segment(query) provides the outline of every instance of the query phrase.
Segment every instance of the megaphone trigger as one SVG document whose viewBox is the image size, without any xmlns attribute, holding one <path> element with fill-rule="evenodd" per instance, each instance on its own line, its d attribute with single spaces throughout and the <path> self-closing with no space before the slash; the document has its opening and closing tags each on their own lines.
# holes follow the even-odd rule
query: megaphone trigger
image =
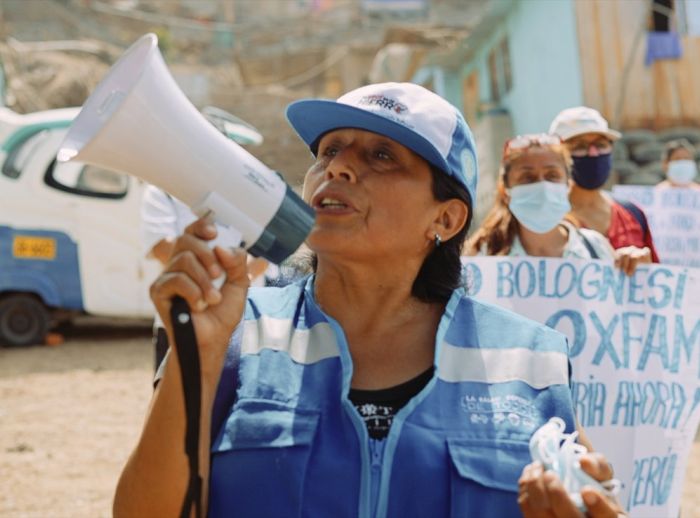
<svg viewBox="0 0 700 518">
<path fill-rule="evenodd" d="M 226 225 L 220 225 L 217 230 L 218 230 L 217 238 L 212 245 L 215 247 L 219 238 L 222 242 L 233 243 L 239 242 L 239 248 L 245 248 L 245 242 L 241 238 L 241 232 L 233 227 Z"/>
<path fill-rule="evenodd" d="M 208 218 L 211 223 L 216 222 L 216 237 L 207 243 L 211 249 L 218 245 L 230 247 L 234 243 L 238 243 L 237 248 L 245 248 L 245 241 L 243 241 L 241 231 L 231 225 L 221 222 L 221 218 L 217 218 L 217 214 L 215 210 L 199 205 L 193 212 L 198 215 L 201 219 Z M 216 278 L 213 282 L 216 289 L 220 289 L 225 280 L 225 273 Z"/>
<path fill-rule="evenodd" d="M 240 247 L 245 248 L 245 243 L 243 236 L 246 232 L 261 233 L 263 229 L 258 229 L 254 222 L 245 214 L 240 211 L 237 207 L 229 202 L 216 192 L 209 192 L 202 200 L 191 207 L 194 213 L 201 217 L 210 216 L 218 224 L 217 229 L 221 237 L 226 239 L 227 243 L 241 243 Z"/>
</svg>

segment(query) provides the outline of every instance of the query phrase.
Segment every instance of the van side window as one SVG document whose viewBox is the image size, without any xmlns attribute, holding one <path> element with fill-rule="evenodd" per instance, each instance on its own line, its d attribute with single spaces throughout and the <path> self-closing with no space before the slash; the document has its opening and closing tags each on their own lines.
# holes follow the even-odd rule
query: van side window
<svg viewBox="0 0 700 518">
<path fill-rule="evenodd" d="M 33 134 L 28 138 L 22 142 L 14 146 L 9 152 L 2 167 L 2 174 L 7 177 L 14 179 L 19 178 L 28 160 L 39 147 L 50 135 L 48 131 L 44 130 Z"/>
<path fill-rule="evenodd" d="M 48 169 L 45 176 L 45 182 L 50 186 L 57 189 L 75 194 L 94 197 L 116 199 L 122 198 L 126 195 L 128 188 L 128 176 L 122 173 L 91 165 L 75 162 L 58 163 L 55 159 Z"/>
</svg>

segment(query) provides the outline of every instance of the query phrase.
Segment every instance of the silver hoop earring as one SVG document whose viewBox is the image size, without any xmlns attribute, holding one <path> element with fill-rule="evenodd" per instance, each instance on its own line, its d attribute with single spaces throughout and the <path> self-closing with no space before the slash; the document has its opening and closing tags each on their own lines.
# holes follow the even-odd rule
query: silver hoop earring
<svg viewBox="0 0 700 518">
<path fill-rule="evenodd" d="M 441 246 L 442 240 L 439 234 L 436 233 L 435 236 L 435 247 L 438 248 Z"/>
</svg>

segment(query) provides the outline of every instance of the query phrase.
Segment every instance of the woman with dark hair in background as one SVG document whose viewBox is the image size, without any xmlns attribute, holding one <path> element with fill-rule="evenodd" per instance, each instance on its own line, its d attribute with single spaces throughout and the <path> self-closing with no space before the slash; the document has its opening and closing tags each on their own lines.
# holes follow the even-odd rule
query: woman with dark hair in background
<svg viewBox="0 0 700 518">
<path fill-rule="evenodd" d="M 494 205 L 481 226 L 466 244 L 466 255 L 494 255 L 593 258 L 614 260 L 614 251 L 604 236 L 594 230 L 584 228 L 580 229 L 564 218 L 571 208 L 568 200 L 571 159 L 568 151 L 558 137 L 550 135 L 525 135 L 511 139 L 505 143 Z"/>
<path fill-rule="evenodd" d="M 317 257 L 314 275 L 286 287 L 249 289 L 244 253 L 206 246 L 216 233 L 209 221 L 199 220 L 177 241 L 169 266 L 152 287 L 152 296 L 171 337 L 170 298 L 180 295 L 190 304 L 202 365 L 201 471 L 205 510 L 212 516 L 517 516 L 538 516 L 551 510 L 582 517 L 555 476 L 530 468 L 518 485 L 519 476 L 530 460 L 528 441 L 533 431 L 554 415 L 575 426 L 568 380 L 566 341 L 562 334 L 509 312 L 468 298 L 461 287 L 460 250 L 472 215 L 477 176 L 475 148 L 469 128 L 458 110 L 437 95 L 415 84 L 387 83 L 359 88 L 334 101 L 307 100 L 291 104 L 286 115 L 317 158 L 305 177 L 304 198 L 316 211 L 316 222 L 306 242 Z M 186 422 L 177 353 L 171 349 L 139 442 L 121 476 L 114 504 L 115 516 L 174 516 L 179 512 L 188 481 L 188 464 L 182 448 Z M 581 490 L 591 516 L 616 516 L 617 506 L 592 488 Z M 491 420 L 483 402 L 502 406 L 515 397 L 522 419 Z M 583 467 L 599 481 L 611 477 L 608 464 L 592 455 L 583 457 Z M 215 400 L 228 399 L 222 421 L 211 420 Z M 241 353 L 234 372 L 223 362 L 229 347 Z M 226 282 L 217 290 L 211 281 L 225 271 Z M 221 392 L 234 375 L 238 384 Z"/>
</svg>

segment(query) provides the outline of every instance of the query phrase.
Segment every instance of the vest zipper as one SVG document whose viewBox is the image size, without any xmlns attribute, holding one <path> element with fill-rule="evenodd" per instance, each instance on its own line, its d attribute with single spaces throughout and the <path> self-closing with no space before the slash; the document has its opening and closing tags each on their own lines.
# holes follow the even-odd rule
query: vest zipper
<svg viewBox="0 0 700 518">
<path fill-rule="evenodd" d="M 371 509 L 372 516 L 376 516 L 379 493 L 381 485 L 382 465 L 385 441 L 386 440 L 378 440 L 369 438 L 369 443 L 371 474 L 370 494 L 371 502 L 370 510 Z"/>
<path fill-rule="evenodd" d="M 387 440 L 377 441 L 369 438 L 366 424 L 348 397 L 352 375 L 352 363 L 346 338 L 343 330 L 337 321 L 319 309 L 335 333 L 339 350 L 343 379 L 343 388 L 342 405 L 354 428 L 359 442 L 361 461 L 361 471 L 360 490 L 358 506 L 358 518 L 371 518 L 376 516 L 378 511 L 383 513 L 387 512 L 378 509 L 382 488 L 383 456 Z M 307 281 L 305 288 L 306 295 L 316 305 L 313 294 L 313 275 Z M 389 488 L 384 488 L 385 492 Z"/>
<path fill-rule="evenodd" d="M 348 416 L 356 431 L 360 448 L 361 462 L 361 475 L 358 514 L 358 518 L 371 518 L 374 512 L 373 501 L 371 496 L 373 492 L 371 484 L 374 477 L 372 472 L 373 458 L 369 437 L 366 425 L 348 398 L 343 399 L 343 405 Z"/>
</svg>

